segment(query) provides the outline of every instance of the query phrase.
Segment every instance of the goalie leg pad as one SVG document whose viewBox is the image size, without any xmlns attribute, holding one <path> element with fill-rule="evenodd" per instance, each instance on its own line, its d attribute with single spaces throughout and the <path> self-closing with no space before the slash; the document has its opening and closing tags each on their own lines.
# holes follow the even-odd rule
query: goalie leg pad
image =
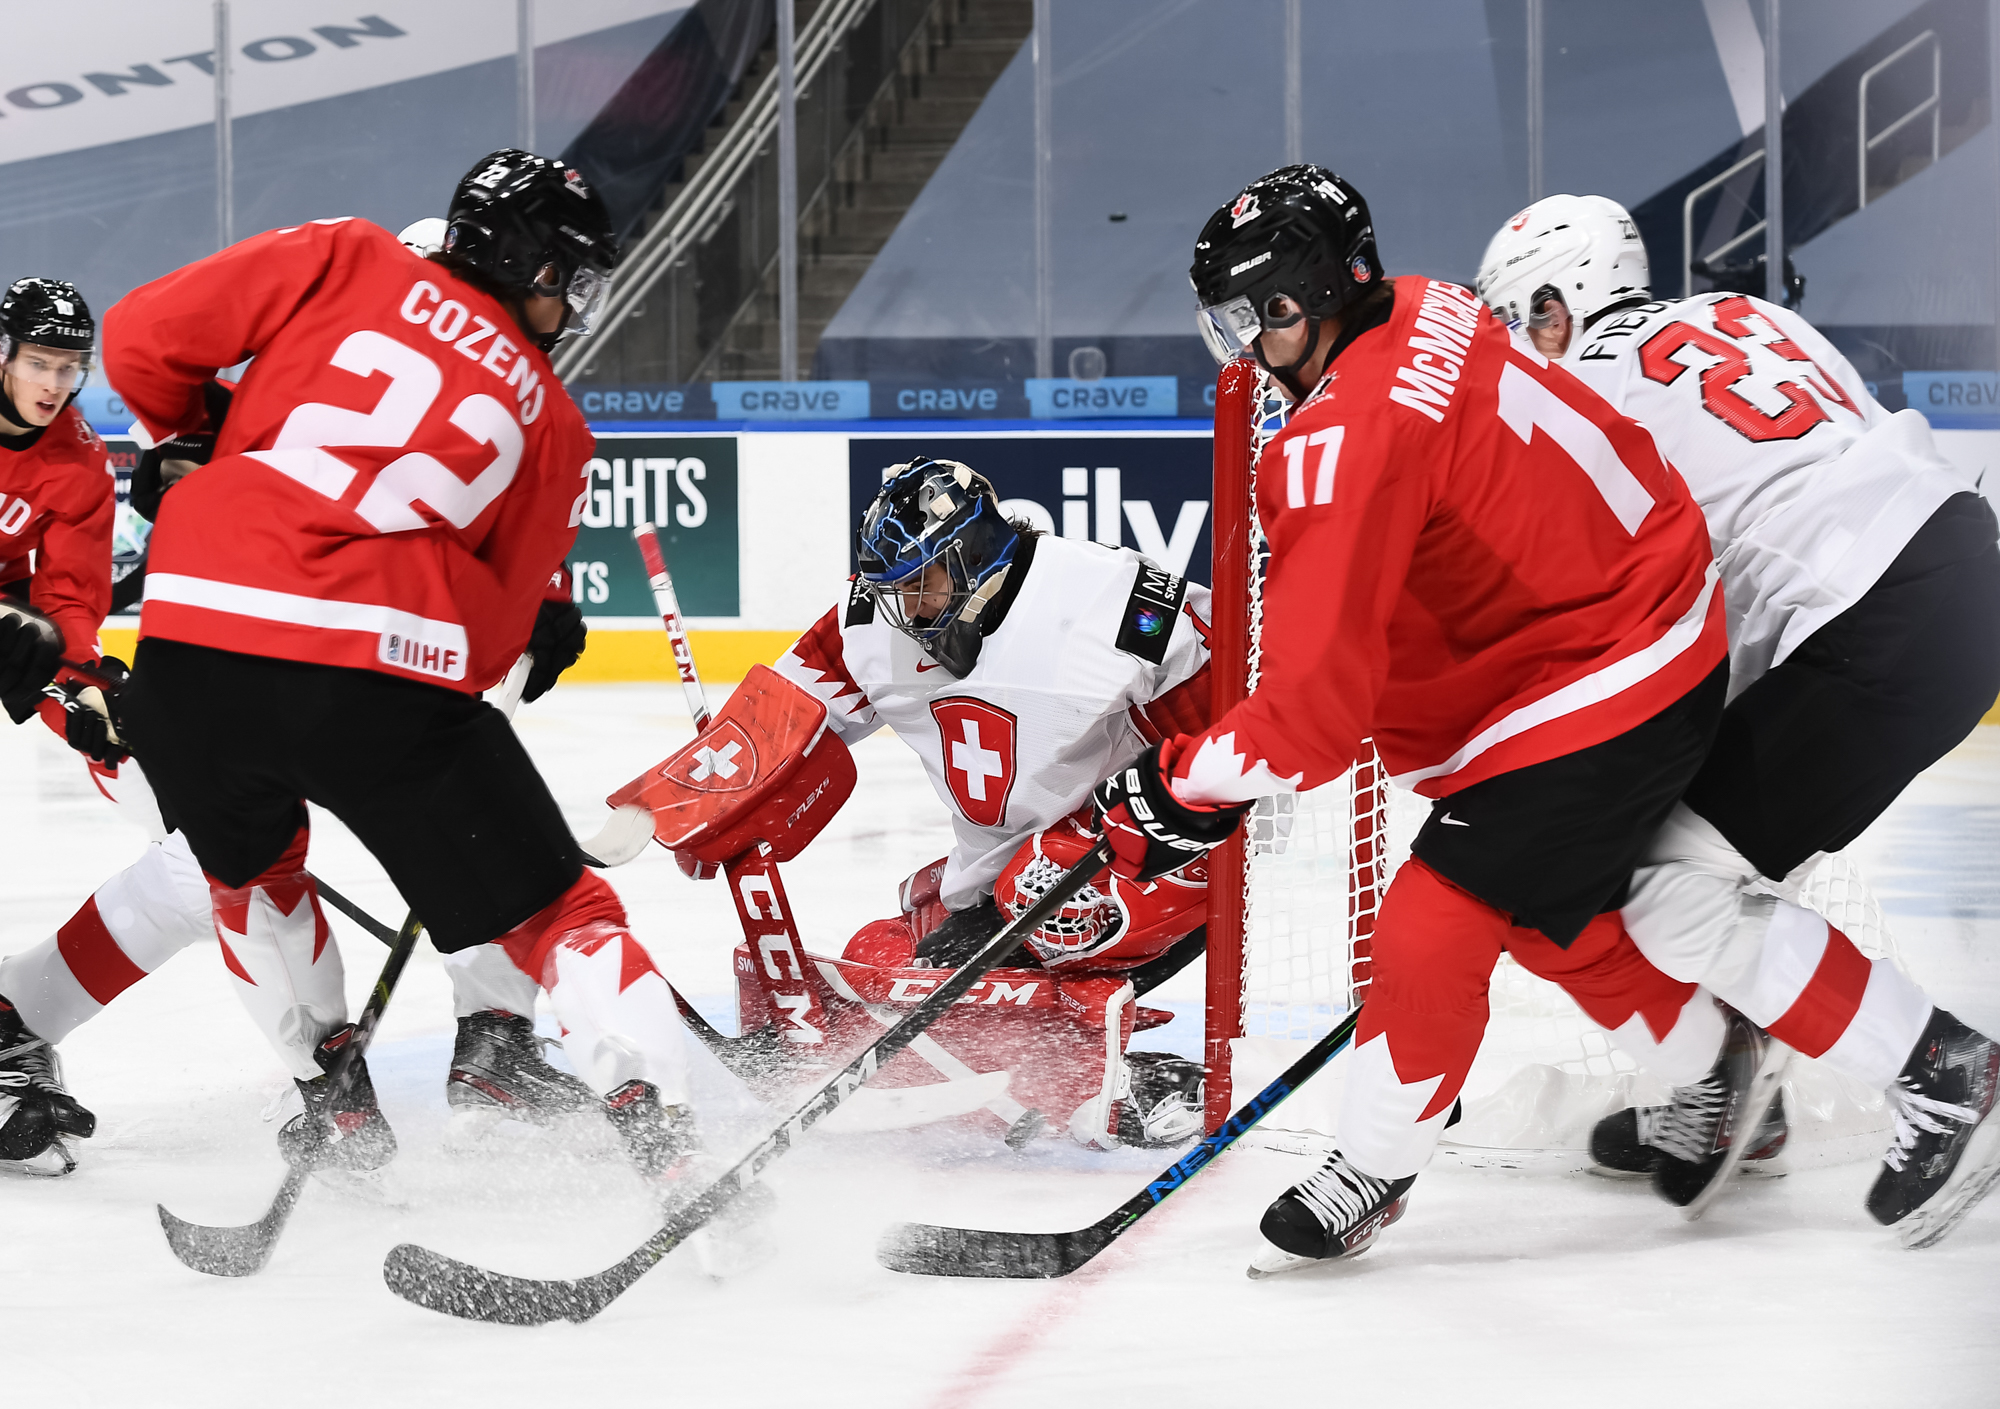
<svg viewBox="0 0 2000 1409">
<path fill-rule="evenodd" d="M 239 888 L 209 877 L 213 920 L 223 959 L 246 1010 L 297 1080 L 310 1081 L 324 1074 L 314 1054 L 324 1039 L 348 1021 L 341 957 L 319 905 L 315 886 L 305 867 L 309 831 L 302 826 L 277 862 Z"/>
</svg>

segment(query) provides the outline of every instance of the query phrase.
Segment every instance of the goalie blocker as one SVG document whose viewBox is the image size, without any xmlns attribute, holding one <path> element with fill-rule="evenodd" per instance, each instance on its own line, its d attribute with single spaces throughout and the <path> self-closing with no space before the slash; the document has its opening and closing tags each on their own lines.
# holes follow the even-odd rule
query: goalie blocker
<svg viewBox="0 0 2000 1409">
<path fill-rule="evenodd" d="M 938 987 L 957 957 L 921 947 L 936 934 L 962 931 L 976 946 L 1047 891 L 1048 878 L 1087 852 L 1090 838 L 1079 817 L 1029 838 L 995 887 L 1001 903 L 949 913 L 937 899 L 942 862 L 924 868 L 902 885 L 902 915 L 863 926 L 838 958 L 805 950 L 778 869 L 815 839 L 849 797 L 857 776 L 850 753 L 828 724 L 828 706 L 784 677 L 759 665 L 752 670 L 700 737 L 607 800 L 614 807 L 638 803 L 653 813 L 655 834 L 691 875 L 725 874 L 746 937 L 735 953 L 740 1032 L 764 1031 L 814 1065 L 845 1061 Z M 901 1126 L 963 1116 L 1020 1140 L 1042 1110 L 1065 1120 L 1074 1139 L 1100 1147 L 1178 1142 L 1199 1128 L 1200 1068 L 1164 1054 L 1126 1053 L 1133 1034 L 1169 1021 L 1171 1013 L 1141 1006 L 1125 969 L 1153 956 L 1201 925 L 1206 875 L 1185 872 L 1143 886 L 1113 878 L 1107 871 L 1032 935 L 1013 966 L 994 970 L 869 1084 L 893 1096 L 849 1120 Z M 781 1068 L 769 1076 L 775 1091 L 795 1073 Z"/>
</svg>

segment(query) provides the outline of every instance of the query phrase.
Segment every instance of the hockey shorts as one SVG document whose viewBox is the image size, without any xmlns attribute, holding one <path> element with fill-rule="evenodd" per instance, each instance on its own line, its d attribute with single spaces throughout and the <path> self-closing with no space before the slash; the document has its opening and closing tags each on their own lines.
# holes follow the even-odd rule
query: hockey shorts
<svg viewBox="0 0 2000 1409">
<path fill-rule="evenodd" d="M 473 696 L 376 672 L 256 657 L 150 637 L 141 642 L 123 704 L 129 732 L 170 827 L 181 828 L 205 871 L 229 886 L 241 886 L 276 862 L 306 820 L 306 800 L 322 805 L 350 828 L 381 864 L 442 953 L 494 940 L 556 900 L 582 875 L 581 852 L 547 787 L 502 713 Z"/>
</svg>

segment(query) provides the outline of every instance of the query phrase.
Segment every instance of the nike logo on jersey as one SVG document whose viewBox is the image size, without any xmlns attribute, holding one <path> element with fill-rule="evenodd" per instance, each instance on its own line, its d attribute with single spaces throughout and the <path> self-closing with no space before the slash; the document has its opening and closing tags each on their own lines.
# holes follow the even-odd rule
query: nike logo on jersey
<svg viewBox="0 0 2000 1409">
<path fill-rule="evenodd" d="M 920 673 L 939 668 L 940 663 L 936 662 L 926 662 L 920 661 L 916 666 L 917 673 Z"/>
<path fill-rule="evenodd" d="M 1448 811 L 1441 815 L 1440 820 L 1441 824 L 1446 825 L 1451 825 L 1463 827 L 1470 827 L 1470 823 L 1453 818 Z"/>
</svg>

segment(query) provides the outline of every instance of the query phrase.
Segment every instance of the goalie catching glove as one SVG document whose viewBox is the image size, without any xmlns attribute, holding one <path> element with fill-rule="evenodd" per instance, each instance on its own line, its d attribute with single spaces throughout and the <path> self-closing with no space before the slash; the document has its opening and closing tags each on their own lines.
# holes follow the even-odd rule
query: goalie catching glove
<svg viewBox="0 0 2000 1409">
<path fill-rule="evenodd" d="M 1098 785 L 1092 799 L 1100 832 L 1110 842 L 1114 855 L 1112 869 L 1120 876 L 1147 882 L 1177 870 L 1218 846 L 1232 834 L 1249 807 L 1248 803 L 1213 806 L 1189 804 L 1174 796 L 1168 779 L 1183 744 L 1178 737 L 1159 742 Z"/>
</svg>

